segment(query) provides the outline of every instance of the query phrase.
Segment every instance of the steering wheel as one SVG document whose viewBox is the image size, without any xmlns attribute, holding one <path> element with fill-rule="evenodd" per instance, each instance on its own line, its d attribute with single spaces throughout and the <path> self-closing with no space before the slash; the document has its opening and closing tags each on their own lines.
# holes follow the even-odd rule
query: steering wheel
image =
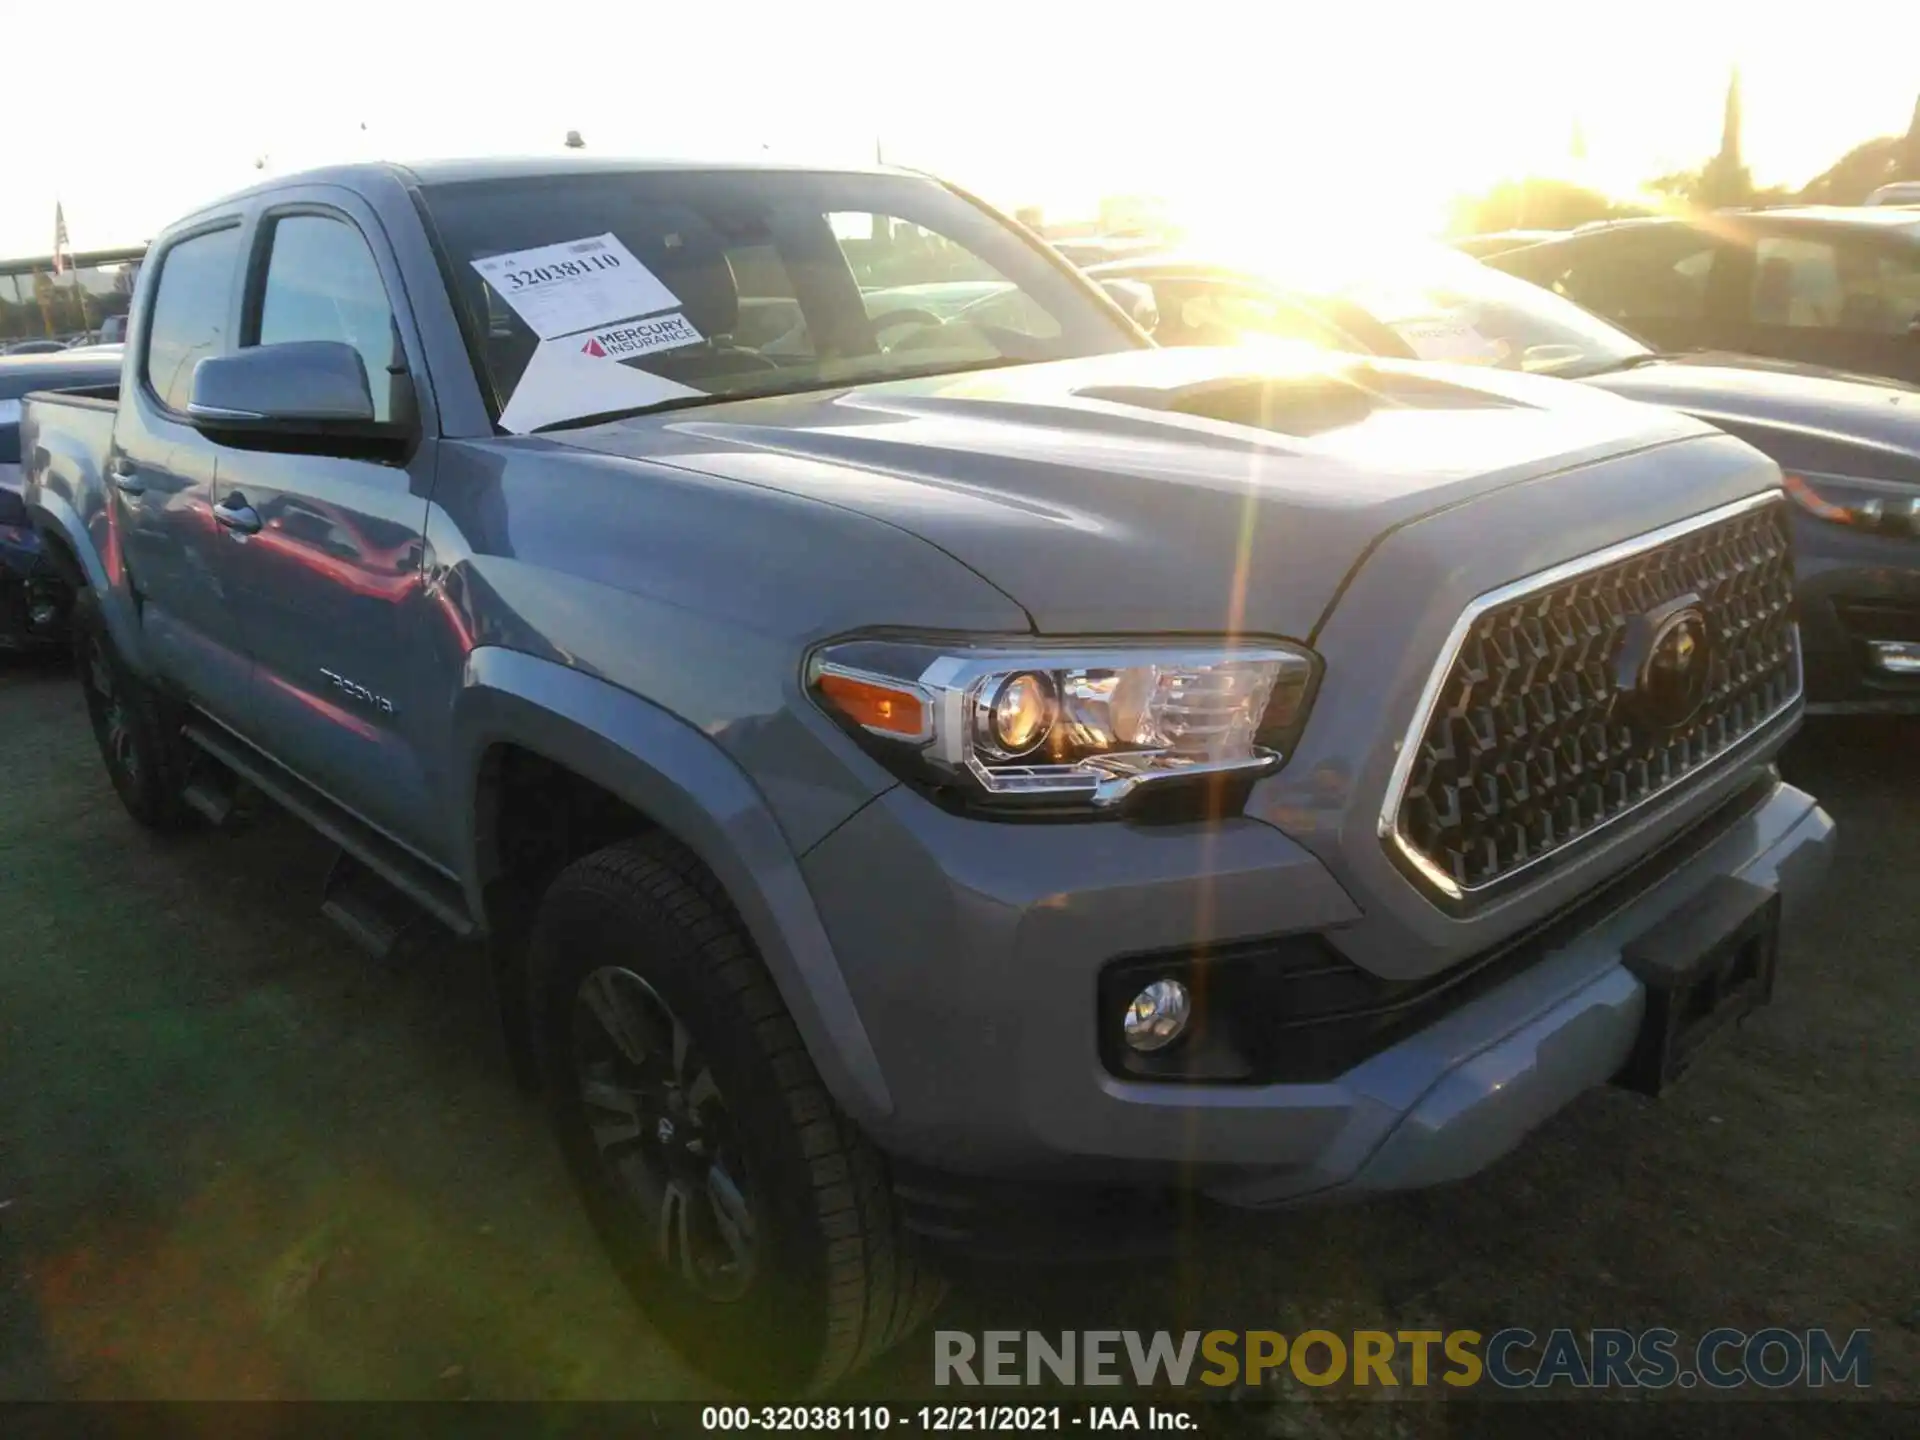
<svg viewBox="0 0 1920 1440">
<path fill-rule="evenodd" d="M 885 331 L 907 325 L 938 328 L 945 323 L 940 317 L 925 309 L 913 308 L 902 308 L 869 318 L 869 326 L 876 339 Z"/>
</svg>

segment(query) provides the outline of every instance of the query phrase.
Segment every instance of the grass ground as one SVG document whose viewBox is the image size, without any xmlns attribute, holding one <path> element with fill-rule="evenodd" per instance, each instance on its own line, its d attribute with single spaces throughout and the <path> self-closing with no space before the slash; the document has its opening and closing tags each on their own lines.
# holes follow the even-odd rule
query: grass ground
<svg viewBox="0 0 1920 1440">
<path fill-rule="evenodd" d="M 241 832 L 160 844 L 135 831 L 103 778 L 75 687 L 56 669 L 0 668 L 0 1397 L 676 1398 L 708 1392 L 652 1335 L 611 1275 L 568 1190 L 537 1109 L 507 1080 L 472 955 L 450 946 L 395 970 L 364 958 L 316 914 L 326 848 L 291 822 L 271 817 Z M 1789 940 L 1777 1003 L 1702 1060 L 1686 1083 L 1657 1105 L 1611 1090 L 1585 1098 L 1488 1174 L 1451 1188 L 1350 1209 L 1266 1217 L 1205 1213 L 1171 1262 L 1062 1271 L 969 1269 L 936 1323 L 955 1328 L 1351 1328 L 1625 1326 L 1871 1329 L 1877 1393 L 1920 1400 L 1920 890 L 1920 724 L 1880 721 L 1820 724 L 1798 741 L 1787 766 L 1841 821 L 1844 856 L 1811 926 Z M 864 1395 L 926 1394 L 931 1348 L 923 1336 L 855 1387 Z M 1805 1432 L 1834 1433 L 1829 1411 Z"/>
</svg>

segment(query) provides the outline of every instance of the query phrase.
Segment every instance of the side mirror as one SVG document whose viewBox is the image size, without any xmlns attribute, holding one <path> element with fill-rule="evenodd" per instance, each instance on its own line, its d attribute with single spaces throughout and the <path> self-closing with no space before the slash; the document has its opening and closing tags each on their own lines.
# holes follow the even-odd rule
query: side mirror
<svg viewBox="0 0 1920 1440">
<path fill-rule="evenodd" d="M 201 361 L 195 370 L 187 414 L 195 428 L 223 443 L 260 448 L 324 448 L 327 442 L 392 442 L 405 439 L 405 427 L 377 421 L 366 369 L 360 353 L 339 341 L 298 341 L 252 347 Z"/>
<path fill-rule="evenodd" d="M 1160 323 L 1160 314 L 1154 289 L 1148 282 L 1116 278 L 1100 280 L 1100 285 L 1107 295 L 1143 330 L 1152 333 Z"/>
</svg>

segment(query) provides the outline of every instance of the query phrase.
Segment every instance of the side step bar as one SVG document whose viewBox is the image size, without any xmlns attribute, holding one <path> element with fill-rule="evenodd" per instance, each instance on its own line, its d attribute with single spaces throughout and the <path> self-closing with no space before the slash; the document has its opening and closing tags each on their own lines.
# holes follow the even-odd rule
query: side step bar
<svg viewBox="0 0 1920 1440">
<path fill-rule="evenodd" d="M 474 935 L 477 930 L 460 885 L 352 815 L 275 762 L 235 738 L 195 722 L 184 727 L 185 738 L 223 764 L 283 808 L 299 817 L 462 939 Z"/>
<path fill-rule="evenodd" d="M 346 850 L 338 851 L 324 883 L 320 912 L 348 935 L 358 946 L 379 961 L 392 961 L 408 938 L 426 924 L 426 916 L 420 907 Z"/>
</svg>

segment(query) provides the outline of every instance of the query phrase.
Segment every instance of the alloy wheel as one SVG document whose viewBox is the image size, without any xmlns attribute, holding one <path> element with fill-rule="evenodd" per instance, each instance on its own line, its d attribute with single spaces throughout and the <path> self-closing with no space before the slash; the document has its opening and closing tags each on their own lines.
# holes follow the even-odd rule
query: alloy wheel
<svg viewBox="0 0 1920 1440">
<path fill-rule="evenodd" d="M 761 1232 L 734 1118 L 693 1035 L 649 983 L 630 969 L 607 965 L 587 974 L 576 994 L 572 1022 L 574 1068 L 587 1126 L 607 1176 L 645 1230 L 660 1266 L 701 1296 L 722 1303 L 744 1295 L 756 1272 Z"/>
<path fill-rule="evenodd" d="M 87 686 L 92 696 L 103 747 L 109 761 L 129 782 L 138 783 L 140 767 L 131 714 L 115 680 L 113 668 L 102 641 L 96 638 L 89 645 L 86 672 Z"/>
</svg>

